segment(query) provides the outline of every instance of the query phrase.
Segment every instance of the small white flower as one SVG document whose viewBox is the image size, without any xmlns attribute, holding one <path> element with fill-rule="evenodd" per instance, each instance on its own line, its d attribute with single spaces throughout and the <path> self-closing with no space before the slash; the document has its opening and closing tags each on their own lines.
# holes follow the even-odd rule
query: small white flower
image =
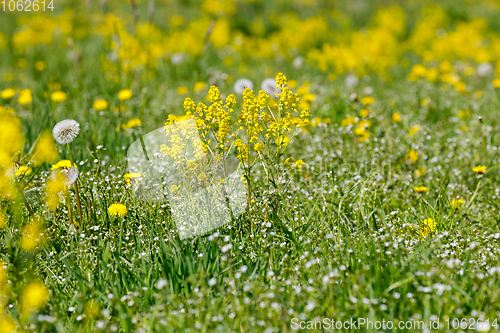
<svg viewBox="0 0 500 333">
<path fill-rule="evenodd" d="M 250 80 L 245 78 L 241 78 L 236 81 L 234 85 L 234 89 L 235 93 L 240 94 L 241 94 L 244 92 L 245 88 L 249 88 L 249 89 L 253 90 L 253 84 Z"/>
<path fill-rule="evenodd" d="M 183 62 L 184 58 L 184 56 L 183 54 L 178 52 L 173 54 L 172 55 L 170 59 L 172 64 L 177 65 Z"/>
<path fill-rule="evenodd" d="M 66 119 L 56 124 L 53 129 L 53 136 L 56 141 L 60 144 L 67 144 L 72 142 L 78 135 L 80 131 L 80 124 L 74 120 L 70 119 Z"/>
<path fill-rule="evenodd" d="M 279 90 L 276 87 L 276 83 L 275 79 L 269 78 L 268 78 L 264 80 L 261 85 L 261 89 L 265 91 L 269 96 L 274 97 L 275 97 Z"/>
<path fill-rule="evenodd" d="M 301 56 L 296 57 L 293 61 L 293 66 L 298 69 L 302 68 L 304 64 L 304 58 Z"/>
<path fill-rule="evenodd" d="M 483 77 L 485 77 L 491 74 L 492 73 L 494 69 L 492 64 L 487 62 L 479 64 L 476 71 L 478 76 Z"/>
<path fill-rule="evenodd" d="M 345 84 L 347 87 L 348 88 L 352 88 L 358 84 L 359 80 L 356 75 L 350 74 L 345 78 Z"/>
</svg>

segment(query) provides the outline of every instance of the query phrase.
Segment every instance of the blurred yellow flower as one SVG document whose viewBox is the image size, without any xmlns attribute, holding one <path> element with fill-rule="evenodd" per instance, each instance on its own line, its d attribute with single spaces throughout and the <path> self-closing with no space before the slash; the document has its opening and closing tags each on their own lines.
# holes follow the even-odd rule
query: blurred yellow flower
<svg viewBox="0 0 500 333">
<path fill-rule="evenodd" d="M 206 83 L 204 82 L 196 82 L 194 86 L 194 91 L 196 91 L 196 92 L 204 90 L 206 87 Z"/>
<path fill-rule="evenodd" d="M 410 136 L 414 136 L 419 130 L 420 132 L 421 127 L 418 125 L 413 126 L 410 130 L 409 133 Z"/>
<path fill-rule="evenodd" d="M 183 95 L 187 94 L 189 90 L 188 89 L 188 88 L 184 86 L 181 86 L 177 88 L 177 92 L 179 95 Z"/>
<path fill-rule="evenodd" d="M 423 238 L 427 237 L 431 234 L 433 234 L 436 230 L 436 228 L 437 224 L 435 220 L 431 218 L 430 218 L 423 220 L 418 232 Z"/>
<path fill-rule="evenodd" d="M 122 125 L 122 129 L 125 130 L 127 129 L 136 127 L 142 124 L 142 121 L 138 118 L 134 118 L 130 120 L 127 123 Z"/>
<path fill-rule="evenodd" d="M 135 182 L 137 182 L 137 178 L 138 178 L 142 175 L 139 173 L 129 173 L 124 175 L 125 180 L 128 186 L 130 186 L 132 181 Z"/>
<path fill-rule="evenodd" d="M 37 61 L 35 64 L 35 69 L 39 71 L 44 71 L 46 67 L 45 63 L 42 61 Z"/>
<path fill-rule="evenodd" d="M 496 78 L 492 81 L 493 87 L 498 88 L 500 88 L 500 78 Z"/>
<path fill-rule="evenodd" d="M 28 314 L 40 310 L 47 301 L 49 295 L 49 291 L 47 287 L 43 283 L 39 282 L 31 282 L 25 289 L 23 293 L 22 300 L 22 311 Z"/>
<path fill-rule="evenodd" d="M 392 120 L 396 123 L 400 122 L 401 120 L 401 115 L 398 113 L 394 113 L 392 116 Z"/>
<path fill-rule="evenodd" d="M 34 165 L 36 166 L 40 165 L 44 163 L 51 163 L 58 157 L 59 151 L 56 145 L 52 134 L 49 130 L 41 134 L 35 145 L 33 158 L 32 156 Z"/>
<path fill-rule="evenodd" d="M 461 208 L 459 207 L 463 204 L 464 200 L 462 199 L 453 199 L 452 201 L 451 199 L 450 205 L 451 207 L 456 208 Z"/>
<path fill-rule="evenodd" d="M 18 103 L 22 105 L 26 105 L 31 103 L 33 99 L 32 97 L 31 90 L 29 89 L 25 89 L 20 91 L 18 99 Z"/>
<path fill-rule="evenodd" d="M 374 98 L 370 96 L 366 96 L 361 99 L 361 103 L 365 105 L 370 105 L 374 103 L 375 101 L 375 99 Z"/>
<path fill-rule="evenodd" d="M 370 111 L 367 109 L 362 109 L 360 112 L 360 116 L 364 118 L 369 116 L 370 115 Z"/>
<path fill-rule="evenodd" d="M 62 102 L 66 100 L 67 98 L 67 94 L 62 91 L 55 91 L 51 93 L 51 100 L 55 102 Z"/>
<path fill-rule="evenodd" d="M 17 333 L 16 324 L 13 319 L 7 316 L 5 316 L 0 319 L 0 333 Z"/>
<path fill-rule="evenodd" d="M 119 91 L 118 95 L 118 99 L 121 101 L 127 100 L 131 98 L 132 98 L 132 91 L 129 89 L 124 89 L 120 91 Z"/>
<path fill-rule="evenodd" d="M 418 154 L 416 150 L 413 149 L 409 152 L 408 157 L 412 163 L 415 163 L 418 159 Z"/>
<path fill-rule="evenodd" d="M 60 160 L 60 161 L 53 165 L 52 164 L 51 170 L 60 169 L 58 168 L 66 169 L 70 169 L 71 167 L 71 161 L 69 160 Z M 75 163 L 74 165 L 76 167 L 77 167 Z"/>
<path fill-rule="evenodd" d="M 127 210 L 126 206 L 120 203 L 115 203 L 108 207 L 108 211 L 111 216 L 118 216 L 122 217 L 126 215 L 127 214 Z"/>
<path fill-rule="evenodd" d="M 45 237 L 44 236 L 44 230 L 41 221 L 37 218 L 33 218 L 31 222 L 24 226 L 22 229 L 21 248 L 28 252 L 33 250 L 44 241 Z"/>
<path fill-rule="evenodd" d="M 471 169 L 475 172 L 479 174 L 481 174 L 485 173 L 486 169 L 486 166 L 482 165 L 484 166 L 478 165 L 480 166 L 477 166 Z"/>
<path fill-rule="evenodd" d="M 8 99 L 12 98 L 15 94 L 15 90 L 11 88 L 9 88 L 2 90 L 0 93 L 0 97 L 4 99 Z"/>
<path fill-rule="evenodd" d="M 32 173 L 32 169 L 26 166 L 20 166 L 16 171 L 16 176 L 18 177 L 22 175 L 28 175 Z"/>
<path fill-rule="evenodd" d="M 93 104 L 93 108 L 97 111 L 102 111 L 108 108 L 108 102 L 106 100 L 102 99 L 97 99 Z"/>
<path fill-rule="evenodd" d="M 423 186 L 415 186 L 417 187 L 413 187 L 413 190 L 417 192 L 418 193 L 422 193 L 427 192 L 430 190 L 427 187 Z"/>
</svg>

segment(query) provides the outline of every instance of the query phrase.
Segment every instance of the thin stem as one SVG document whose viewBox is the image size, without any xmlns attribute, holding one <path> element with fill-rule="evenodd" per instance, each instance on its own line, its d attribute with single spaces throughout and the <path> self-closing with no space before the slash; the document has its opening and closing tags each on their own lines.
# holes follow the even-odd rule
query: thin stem
<svg viewBox="0 0 500 333">
<path fill-rule="evenodd" d="M 73 219 L 71 205 L 71 200 L 69 191 L 66 191 L 66 204 L 67 204 L 69 220 L 70 224 L 73 224 Z"/>
<path fill-rule="evenodd" d="M 83 225 L 83 220 L 81 204 L 79 193 L 78 185 L 78 181 L 76 180 L 74 183 L 75 192 L 77 203 L 78 210 L 79 216 L 80 224 Z"/>
<path fill-rule="evenodd" d="M 30 216 L 34 216 L 34 213 L 26 198 L 24 194 L 24 191 L 21 186 L 18 180 L 16 178 L 16 184 L 18 188 L 19 192 L 24 204 L 26 207 L 28 211 Z"/>
</svg>

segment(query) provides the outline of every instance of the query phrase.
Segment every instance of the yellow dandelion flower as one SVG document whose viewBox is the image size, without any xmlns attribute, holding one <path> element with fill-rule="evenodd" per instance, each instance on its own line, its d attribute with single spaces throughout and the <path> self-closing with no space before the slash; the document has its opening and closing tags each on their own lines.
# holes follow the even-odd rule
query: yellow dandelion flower
<svg viewBox="0 0 500 333">
<path fill-rule="evenodd" d="M 32 158 L 35 165 L 36 166 L 40 165 L 44 163 L 50 163 L 54 161 L 57 157 L 59 153 L 59 151 L 56 145 L 52 133 L 49 131 L 45 131 L 47 132 L 42 133 L 37 141 L 35 145 L 33 158 Z"/>
<path fill-rule="evenodd" d="M 38 218 L 34 218 L 33 220 L 22 228 L 21 248 L 26 251 L 29 252 L 33 250 L 44 241 L 44 230 L 41 222 Z"/>
<path fill-rule="evenodd" d="M 37 61 L 35 64 L 35 69 L 41 72 L 42 71 L 44 71 L 46 67 L 46 64 L 42 61 Z"/>
<path fill-rule="evenodd" d="M 189 91 L 189 89 L 188 88 L 184 86 L 181 86 L 177 88 L 177 93 L 180 95 L 184 95 L 188 93 Z"/>
<path fill-rule="evenodd" d="M 366 109 L 362 109 L 360 112 L 360 116 L 364 118 L 368 117 L 370 115 L 370 111 L 369 110 L 365 108 Z"/>
<path fill-rule="evenodd" d="M 22 306 L 23 312 L 29 313 L 37 311 L 43 307 L 47 300 L 49 295 L 49 291 L 47 287 L 43 283 L 39 282 L 31 282 L 25 289 L 23 293 L 22 300 Z"/>
<path fill-rule="evenodd" d="M 395 123 L 399 123 L 401 121 L 401 117 L 400 113 L 395 113 L 392 115 L 392 119 Z"/>
<path fill-rule="evenodd" d="M 416 150 L 412 149 L 408 154 L 408 157 L 412 163 L 415 163 L 418 159 L 418 152 Z"/>
<path fill-rule="evenodd" d="M 375 101 L 375 99 L 374 98 L 370 96 L 366 96 L 361 99 L 361 103 L 365 105 L 370 105 L 374 103 Z"/>
<path fill-rule="evenodd" d="M 142 175 L 139 173 L 129 173 L 124 175 L 125 181 L 129 187 L 132 181 L 136 183 L 137 182 L 137 178 L 138 178 Z"/>
<path fill-rule="evenodd" d="M 121 101 L 127 100 L 131 98 L 132 98 L 132 91 L 129 89 L 124 89 L 120 91 L 119 91 L 118 95 L 118 99 Z"/>
<path fill-rule="evenodd" d="M 464 201 L 463 199 L 453 199 L 452 201 L 451 199 L 450 205 L 451 207 L 456 208 L 460 208 Z"/>
<path fill-rule="evenodd" d="M 206 87 L 206 83 L 204 82 L 196 82 L 194 86 L 194 91 L 198 92 L 204 90 Z"/>
<path fill-rule="evenodd" d="M 70 169 L 71 167 L 71 161 L 69 160 L 60 160 L 60 161 L 53 165 L 52 164 L 51 170 L 53 170 L 61 168 L 66 169 Z M 76 167 L 77 167 L 75 163 L 74 165 Z"/>
<path fill-rule="evenodd" d="M 0 97 L 3 99 L 9 99 L 15 96 L 15 90 L 11 88 L 9 88 L 2 90 L 0 93 Z"/>
<path fill-rule="evenodd" d="M 32 169 L 26 166 L 20 166 L 16 171 L 16 175 L 17 177 L 31 174 L 32 173 Z"/>
<path fill-rule="evenodd" d="M 19 104 L 24 105 L 30 104 L 33 100 L 32 96 L 31 91 L 30 89 L 24 89 L 19 93 L 18 102 Z"/>
<path fill-rule="evenodd" d="M 473 168 L 471 169 L 478 174 L 484 174 L 486 170 L 486 166 L 482 165 L 484 166 L 479 165 Z"/>
<path fill-rule="evenodd" d="M 413 187 L 413 190 L 418 193 L 422 193 L 427 192 L 430 190 L 427 187 L 423 186 L 415 186 L 417 187 Z"/>
<path fill-rule="evenodd" d="M 409 133 L 410 136 L 414 136 L 417 132 L 421 130 L 421 127 L 418 125 L 413 126 L 410 130 Z"/>
<path fill-rule="evenodd" d="M 3 333 L 13 333 L 17 332 L 16 325 L 16 324 L 13 319 L 7 316 L 6 316 L 0 319 L 0 332 Z"/>
<path fill-rule="evenodd" d="M 65 101 L 67 98 L 67 94 L 62 91 L 60 91 L 58 90 L 51 93 L 51 100 L 58 103 L 61 102 Z"/>
<path fill-rule="evenodd" d="M 434 233 L 436 230 L 436 228 L 437 224 L 435 220 L 431 218 L 430 218 L 423 220 L 418 232 L 420 236 L 421 236 L 424 238 L 428 237 L 429 235 Z"/>
<path fill-rule="evenodd" d="M 111 216 L 118 216 L 122 217 L 126 215 L 127 214 L 127 210 L 126 206 L 120 203 L 115 203 L 108 207 L 108 211 Z"/>
<path fill-rule="evenodd" d="M 498 88 L 500 88 L 500 78 L 496 78 L 492 81 L 493 87 Z"/>
<path fill-rule="evenodd" d="M 97 111 L 102 111 L 108 108 L 108 102 L 106 100 L 102 99 L 97 99 L 93 104 L 93 108 Z"/>
</svg>

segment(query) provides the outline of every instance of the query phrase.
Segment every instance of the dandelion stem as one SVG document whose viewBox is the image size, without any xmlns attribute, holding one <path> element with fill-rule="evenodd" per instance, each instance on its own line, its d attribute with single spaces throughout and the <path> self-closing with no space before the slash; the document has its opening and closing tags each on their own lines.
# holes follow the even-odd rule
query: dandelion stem
<svg viewBox="0 0 500 333">
<path fill-rule="evenodd" d="M 73 219 L 71 205 L 71 199 L 69 191 L 66 191 L 66 202 L 68 210 L 68 215 L 70 224 L 73 224 Z"/>
<path fill-rule="evenodd" d="M 78 185 L 78 181 L 75 181 L 74 184 L 75 192 L 77 203 L 78 210 L 79 216 L 80 224 L 83 225 L 83 220 L 81 204 L 79 193 Z"/>
</svg>

